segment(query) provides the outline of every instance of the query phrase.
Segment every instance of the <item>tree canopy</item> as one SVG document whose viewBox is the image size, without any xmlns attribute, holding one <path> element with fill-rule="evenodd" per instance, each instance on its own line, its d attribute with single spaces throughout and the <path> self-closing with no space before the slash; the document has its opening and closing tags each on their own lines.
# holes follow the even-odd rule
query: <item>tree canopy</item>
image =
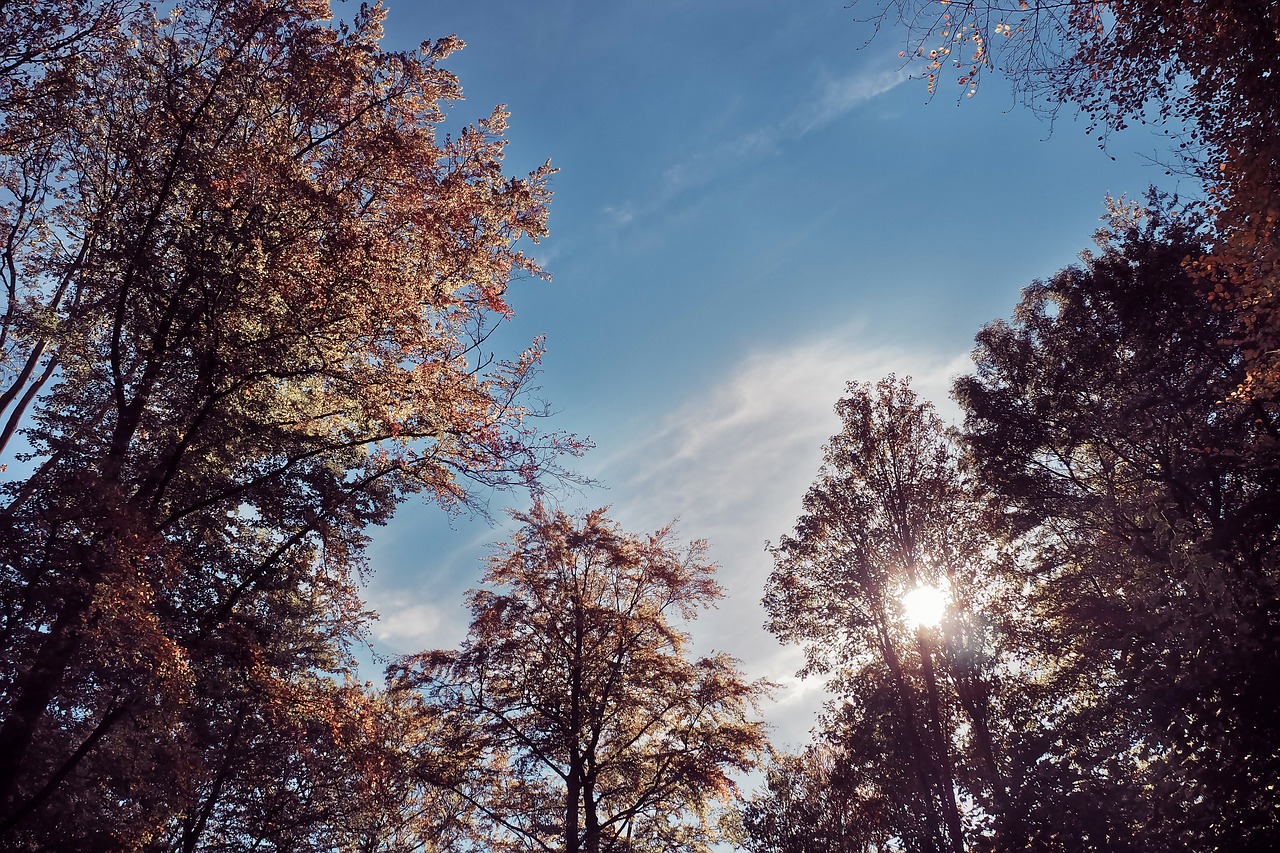
<svg viewBox="0 0 1280 853">
<path fill-rule="evenodd" d="M 734 660 L 720 653 L 690 660 L 682 622 L 721 596 L 701 543 L 679 548 L 669 528 L 644 537 L 624 533 L 600 509 L 577 518 L 536 505 L 508 546 L 491 559 L 485 581 L 494 587 L 471 593 L 472 624 L 460 649 L 426 652 L 406 659 L 395 671 L 396 685 L 420 690 L 470 756 L 462 769 L 435 770 L 431 781 L 458 794 L 473 806 L 485 828 L 483 849 L 601 853 L 605 851 L 705 851 L 720 835 L 711 805 L 731 798 L 734 772 L 750 769 L 764 746 L 764 724 L 751 714 L 768 685 L 744 680 Z"/>
<path fill-rule="evenodd" d="M 1280 310 L 1277 306 L 1280 10 L 1275 2 L 1135 0 L 873 0 L 873 15 L 903 18 L 932 92 L 950 77 L 972 95 L 985 70 L 1002 69 L 1037 109 L 1077 106 L 1103 141 L 1134 121 L 1160 123 L 1175 141 L 1170 167 L 1194 173 L 1206 192 L 1193 202 L 1113 203 L 1095 251 L 1024 292 L 1012 316 L 980 330 L 971 374 L 954 383 L 964 425 L 950 429 L 904 379 L 850 385 L 794 530 L 776 542 L 764 601 L 772 632 L 804 649 L 805 670 L 832 690 L 812 744 L 793 755 L 769 751 L 757 703 L 770 691 L 726 654 L 694 655 L 688 624 L 723 596 L 704 542 L 681 545 L 671 528 L 631 535 L 599 509 L 577 517 L 548 507 L 544 489 L 587 443 L 537 426 L 545 407 L 531 397 L 543 344 L 505 355 L 491 344 L 516 279 L 545 275 L 526 251 L 546 233 L 552 167 L 508 174 L 503 109 L 448 134 L 441 127 L 461 85 L 444 64 L 463 43 L 451 36 L 403 53 L 384 49 L 380 3 L 334 20 L 327 0 L 11 0 L 0 8 L 0 848 L 18 851 L 525 851 L 677 853 L 739 842 L 754 853 L 1279 850 L 1280 610 Z M 371 619 L 360 596 L 370 532 L 412 495 L 456 511 L 492 489 L 519 489 L 535 499 L 469 599 L 471 626 L 462 645 L 399 658 L 380 687 L 358 680 L 353 651 Z M 743 802 L 737 776 L 759 768 L 763 787 Z"/>
<path fill-rule="evenodd" d="M 978 335 L 975 374 L 957 381 L 956 394 L 965 411 L 964 438 L 973 467 L 998 500 L 1007 521 L 1033 545 L 1023 580 L 1042 625 L 1034 638 L 1050 668 L 1041 675 L 1052 734 L 1026 743 L 1028 758 L 1062 776 L 1052 785 L 1090 787 L 1106 818 L 1093 842 L 1101 847 L 1263 850 L 1275 845 L 1280 832 L 1269 788 L 1280 773 L 1273 746 L 1278 736 L 1270 709 L 1278 698 L 1273 673 L 1280 660 L 1276 533 L 1280 525 L 1275 441 L 1280 420 L 1274 407 L 1230 398 L 1248 367 L 1239 349 L 1220 343 L 1235 318 L 1204 298 L 1216 284 L 1190 273 L 1184 260 L 1204 250 L 1194 224 L 1179 220 L 1157 201 L 1144 210 L 1119 211 L 1083 263 L 1027 288 L 1011 323 L 992 323 Z"/>
<path fill-rule="evenodd" d="M 962 851 L 970 837 L 993 830 L 1003 836 L 1020 834 L 1001 751 L 992 733 L 996 679 L 1003 664 L 996 628 L 1017 618 L 992 563 L 999 562 L 981 505 L 959 473 L 957 452 L 935 411 L 903 382 L 891 376 L 874 385 L 852 385 L 836 407 L 843 428 L 825 447 L 823 468 L 804 498 L 804 512 L 794 530 L 772 549 L 775 563 L 764 598 L 772 632 L 805 648 L 807 665 L 802 674 L 825 674 L 834 697 L 821 724 L 825 737 L 838 745 L 840 786 L 874 822 L 859 830 L 863 843 L 878 847 L 896 838 L 911 851 Z M 952 602 L 943 626 L 911 625 L 903 596 L 919 587 L 933 587 Z M 986 816 L 961 813 L 964 800 L 979 802 Z"/>
<path fill-rule="evenodd" d="M 1237 393 L 1271 400 L 1280 390 L 1280 305 L 1277 301 L 1280 254 L 1280 196 L 1280 144 L 1274 129 L 1280 122 L 1280 13 L 1272 3 L 1243 0 L 1209 0 L 1193 3 L 1157 0 L 869 0 L 854 5 L 881 22 L 896 21 L 906 25 L 908 46 L 900 54 L 908 63 L 923 64 L 930 93 L 950 79 L 972 96 L 984 71 L 997 69 L 1011 79 L 1018 94 L 1032 108 L 1053 115 L 1064 105 L 1084 112 L 1101 142 L 1112 132 L 1139 123 L 1163 127 L 1171 143 L 1165 158 L 1170 169 L 1195 175 L 1206 192 L 1196 207 L 1208 215 L 1215 234 L 1196 264 L 1196 273 L 1215 283 L 1217 300 L 1230 302 L 1238 326 L 1232 332 L 1248 365 Z"/>
<path fill-rule="evenodd" d="M 518 244 L 545 233 L 549 167 L 523 178 L 504 175 L 502 111 L 448 139 L 436 134 L 443 102 L 459 97 L 458 82 L 438 64 L 460 43 L 449 38 L 405 54 L 380 48 L 382 8 L 364 7 L 346 22 L 330 21 L 327 3 L 302 0 L 193 0 L 180 10 L 104 0 L 32 0 L 0 6 L 0 299 L 0 410 L 9 471 L 0 492 L 0 836 L 8 847 L 100 848 L 153 843 L 180 831 L 185 850 L 198 846 L 200 832 L 240 844 L 235 822 L 218 824 L 221 804 L 252 795 L 238 762 L 256 760 L 247 745 L 282 721 L 344 713 L 324 672 L 341 673 L 365 617 L 353 586 L 363 570 L 364 533 L 413 492 L 451 507 L 468 502 L 470 485 L 533 487 L 577 441 L 536 431 L 524 396 L 541 352 L 536 344 L 509 361 L 494 361 L 482 343 L 493 323 L 510 312 L 504 295 L 512 277 L 540 273 Z"/>
<path fill-rule="evenodd" d="M 806 647 L 807 673 L 826 675 L 833 693 L 814 745 L 799 756 L 782 756 L 743 817 L 751 849 L 773 853 L 839 840 L 849 849 L 1122 851 L 1127 850 L 1269 850 L 1280 840 L 1273 793 L 1277 778 L 1274 671 L 1280 662 L 1280 596 L 1277 589 L 1277 413 L 1273 405 L 1232 395 L 1249 367 L 1240 350 L 1221 341 L 1237 319 L 1205 298 L 1216 286 L 1186 263 L 1205 252 L 1203 229 L 1156 195 L 1147 207 L 1117 206 L 1082 263 L 1027 287 L 1012 320 L 990 323 L 978 334 L 974 374 L 957 379 L 954 392 L 966 416 L 962 430 L 947 433 L 930 409 L 894 378 L 851 388 L 837 406 L 844 428 L 830 442 L 794 533 L 779 542 L 765 600 L 775 634 Z M 951 598 L 936 628 L 907 626 L 904 591 L 945 577 Z M 828 798 L 801 805 L 797 798 L 818 789 Z M 848 818 L 823 805 L 830 800 L 854 814 Z"/>
</svg>

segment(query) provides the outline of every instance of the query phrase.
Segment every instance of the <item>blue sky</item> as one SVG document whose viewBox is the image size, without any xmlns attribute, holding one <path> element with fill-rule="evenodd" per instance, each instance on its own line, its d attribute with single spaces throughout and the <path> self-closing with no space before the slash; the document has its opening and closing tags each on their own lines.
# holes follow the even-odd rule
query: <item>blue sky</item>
<svg viewBox="0 0 1280 853">
<path fill-rule="evenodd" d="M 678 517 L 684 538 L 709 538 L 728 597 L 691 628 L 699 648 L 733 652 L 750 673 L 784 683 L 775 703 L 766 709 L 780 746 L 803 743 L 821 693 L 790 678 L 801 658 L 764 633 L 758 600 L 771 565 L 764 544 L 788 532 L 819 462 L 821 444 L 838 427 L 831 409 L 847 381 L 874 381 L 890 371 L 906 375 L 950 417 L 949 379 L 965 370 L 973 337 L 983 323 L 1010 314 L 1022 286 L 1053 273 L 1091 245 L 1106 194 L 1140 196 L 1148 184 L 1170 181 L 1148 159 L 1161 150 L 1158 137 L 1122 134 L 1104 152 L 1068 114 L 1052 128 L 1015 104 L 999 79 L 990 76 L 973 100 L 943 89 L 934 99 L 900 67 L 901 35 L 888 29 L 866 47 L 870 31 L 840 0 L 657 0 L 603 3 L 568 0 L 391 0 L 386 46 L 400 49 L 456 32 L 469 46 L 445 62 L 462 82 L 466 100 L 450 107 L 451 127 L 483 117 L 498 103 L 510 109 L 509 168 L 525 173 L 549 158 L 556 167 L 550 236 L 532 251 L 552 275 L 552 282 L 518 281 L 509 294 L 517 315 L 500 337 L 514 351 L 539 334 L 548 338 L 542 393 L 557 411 L 552 427 L 592 437 L 598 447 L 577 465 L 603 487 L 562 497 L 570 510 L 610 504 L 616 520 L 639 533 Z M 375 531 L 369 601 L 383 615 L 373 632 L 378 650 L 392 653 L 455 645 L 466 630 L 462 593 L 477 584 L 488 545 L 505 535 L 481 522 L 412 502 L 389 527 Z M 492 512 L 525 504 L 520 495 L 493 497 Z"/>
</svg>

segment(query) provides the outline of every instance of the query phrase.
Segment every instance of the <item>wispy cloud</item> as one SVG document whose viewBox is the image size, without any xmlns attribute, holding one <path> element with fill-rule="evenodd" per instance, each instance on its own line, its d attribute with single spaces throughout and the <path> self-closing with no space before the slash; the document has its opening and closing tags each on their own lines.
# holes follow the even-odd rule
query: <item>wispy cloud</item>
<svg viewBox="0 0 1280 853">
<path fill-rule="evenodd" d="M 365 601 L 379 616 L 369 629 L 379 654 L 401 654 L 456 646 L 465 636 L 470 616 L 465 599 L 465 591 L 478 585 L 491 544 L 504 538 L 504 525 L 492 526 L 483 518 L 471 516 L 447 517 L 438 507 L 424 502 L 407 502 L 388 526 L 379 530 L 370 549 L 370 563 L 375 572 L 364 592 Z"/>
<path fill-rule="evenodd" d="M 574 504 L 612 502 L 611 514 L 627 531 L 653 531 L 677 517 L 682 538 L 708 538 L 727 597 L 691 627 L 695 646 L 703 652 L 721 649 L 741 659 L 749 675 L 777 681 L 781 688 L 763 713 L 775 726 L 774 743 L 787 748 L 803 745 L 825 695 L 819 683 L 794 677 L 803 660 L 799 649 L 781 646 L 764 628 L 767 616 L 759 602 L 772 564 L 764 543 L 790 532 L 800 511 L 802 496 L 818 470 L 823 443 L 840 427 L 833 408 L 849 381 L 874 381 L 889 373 L 913 377 L 913 388 L 936 404 L 944 418 L 954 420 L 958 413 L 948 397 L 951 379 L 971 368 L 967 355 L 868 345 L 865 331 L 855 326 L 815 335 L 803 341 L 744 352 L 734 367 L 704 387 L 691 387 L 665 411 L 652 412 L 647 431 L 628 436 L 621 425 L 610 435 L 597 435 L 602 447 L 586 460 L 589 472 L 611 488 Z M 487 544 L 505 538 L 503 531 L 482 524 L 464 525 L 449 538 L 452 547 L 423 554 L 424 520 L 408 512 L 380 536 L 373 555 L 375 566 L 388 562 L 406 567 L 398 576 L 379 575 L 367 598 L 382 616 L 371 629 L 381 651 L 395 653 L 455 646 L 464 637 L 469 614 L 463 603 L 463 590 L 477 585 Z"/>
<path fill-rule="evenodd" d="M 602 211 L 607 220 L 616 225 L 623 226 L 627 225 L 634 219 L 635 215 L 634 209 L 628 204 L 617 206 L 607 206 Z"/>
<path fill-rule="evenodd" d="M 817 94 L 794 112 L 788 119 L 789 130 L 794 136 L 801 137 L 828 126 L 863 103 L 895 87 L 910 78 L 905 68 L 871 73 L 864 73 L 838 78 L 830 78 L 822 81 Z"/>
<path fill-rule="evenodd" d="M 665 169 L 650 198 L 605 207 L 602 212 L 607 222 L 617 227 L 626 226 L 690 191 L 700 188 L 749 165 L 782 154 L 786 146 L 832 124 L 862 104 L 904 82 L 909 77 L 904 70 L 887 70 L 824 78 L 816 83 L 811 94 L 780 120 L 753 129 L 727 141 L 690 155 Z"/>
<path fill-rule="evenodd" d="M 779 153 L 782 136 L 780 126 L 771 125 L 753 131 L 708 150 L 696 153 L 666 169 L 663 173 L 657 201 L 665 201 L 688 190 L 702 186 L 747 164 Z"/>
<path fill-rule="evenodd" d="M 754 676 L 770 678 L 783 686 L 766 714 L 776 724 L 778 743 L 801 743 L 825 694 L 817 685 L 793 677 L 802 662 L 799 650 L 782 648 L 763 628 L 766 616 L 759 603 L 772 563 L 763 545 L 790 531 L 799 513 L 802 496 L 819 468 L 822 444 L 840 427 L 832 408 L 849 381 L 874 381 L 891 372 L 913 377 L 913 388 L 937 405 L 944 418 L 954 419 L 957 413 L 947 397 L 952 378 L 970 368 L 967 356 L 864 346 L 856 329 L 812 341 L 746 354 L 731 374 L 711 388 L 695 391 L 661 420 L 658 430 L 645 440 L 634 442 L 608 461 L 604 475 L 620 499 L 613 514 L 631 530 L 653 529 L 678 516 L 683 536 L 709 539 L 727 594 L 719 609 L 700 618 L 694 632 L 698 647 L 723 649 L 739 657 Z"/>
<path fill-rule="evenodd" d="M 855 330 L 789 346 L 744 354 L 734 373 L 703 393 L 697 393 L 665 417 L 659 430 L 641 446 L 631 446 L 624 457 L 611 460 L 610 467 L 621 469 L 636 465 L 627 475 L 626 492 L 659 496 L 663 506 L 679 505 L 681 512 L 711 513 L 731 524 L 745 505 L 759 506 L 757 495 L 767 493 L 775 500 L 779 485 L 808 482 L 816 470 L 822 444 L 839 425 L 832 409 L 849 381 L 873 381 L 891 372 L 912 376 L 914 387 L 937 404 L 946 417 L 955 411 L 948 398 L 951 378 L 968 367 L 967 355 L 933 354 L 892 348 L 859 346 L 864 336 Z"/>
</svg>

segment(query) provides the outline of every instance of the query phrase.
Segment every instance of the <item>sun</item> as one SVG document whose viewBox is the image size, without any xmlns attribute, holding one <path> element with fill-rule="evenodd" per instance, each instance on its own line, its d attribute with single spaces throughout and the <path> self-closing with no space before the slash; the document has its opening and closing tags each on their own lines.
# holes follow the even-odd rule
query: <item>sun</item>
<svg viewBox="0 0 1280 853">
<path fill-rule="evenodd" d="M 949 590 L 944 586 L 927 586 L 921 585 L 904 593 L 901 599 L 906 621 L 910 626 L 917 628 L 936 628 L 941 622 L 945 613 L 949 598 Z"/>
</svg>

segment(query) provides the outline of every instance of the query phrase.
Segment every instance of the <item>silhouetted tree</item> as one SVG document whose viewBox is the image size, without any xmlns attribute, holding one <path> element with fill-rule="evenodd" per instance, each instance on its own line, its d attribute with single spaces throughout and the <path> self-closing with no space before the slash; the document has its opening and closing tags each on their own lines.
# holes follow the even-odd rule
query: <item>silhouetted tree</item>
<svg viewBox="0 0 1280 853">
<path fill-rule="evenodd" d="M 975 473 L 996 496 L 1001 516 L 1029 546 L 1020 581 L 1041 625 L 1033 635 L 1040 725 L 1025 727 L 1018 749 L 1033 778 L 1041 824 L 1059 823 L 1071 849 L 1267 850 L 1280 843 L 1273 787 L 1280 776 L 1279 730 L 1272 710 L 1280 699 L 1274 674 L 1280 664 L 1280 604 L 1277 587 L 1280 474 L 1274 451 L 1280 418 L 1261 401 L 1232 401 L 1248 366 L 1239 349 L 1223 345 L 1238 318 L 1208 302 L 1216 284 L 1188 273 L 1187 262 L 1205 251 L 1195 226 L 1173 217 L 1157 200 L 1147 209 L 1118 210 L 1083 263 L 1027 288 L 1012 321 L 992 323 L 979 334 L 975 374 L 958 380 L 955 394 L 966 412 L 964 438 Z"/>
<path fill-rule="evenodd" d="M 806 675 L 825 674 L 835 695 L 823 724 L 824 736 L 839 745 L 840 777 L 853 780 L 861 801 L 878 804 L 867 843 L 885 845 L 893 837 L 912 851 L 960 851 L 991 827 L 1004 838 L 1019 839 L 1023 833 L 1013 784 L 994 724 L 997 675 L 1007 664 L 1000 643 L 1018 615 L 991 564 L 1004 558 L 992 541 L 982 508 L 959 473 L 956 450 L 931 406 L 893 376 L 873 385 L 852 385 L 836 407 L 843 429 L 826 445 L 823 467 L 804 499 L 804 511 L 793 532 L 772 549 L 775 563 L 764 600 L 773 633 L 806 648 Z M 913 626 L 903 605 L 903 594 L 920 586 L 942 587 L 950 600 L 947 613 L 938 626 Z M 962 815 L 961 800 L 980 802 L 984 814 Z"/>
</svg>

